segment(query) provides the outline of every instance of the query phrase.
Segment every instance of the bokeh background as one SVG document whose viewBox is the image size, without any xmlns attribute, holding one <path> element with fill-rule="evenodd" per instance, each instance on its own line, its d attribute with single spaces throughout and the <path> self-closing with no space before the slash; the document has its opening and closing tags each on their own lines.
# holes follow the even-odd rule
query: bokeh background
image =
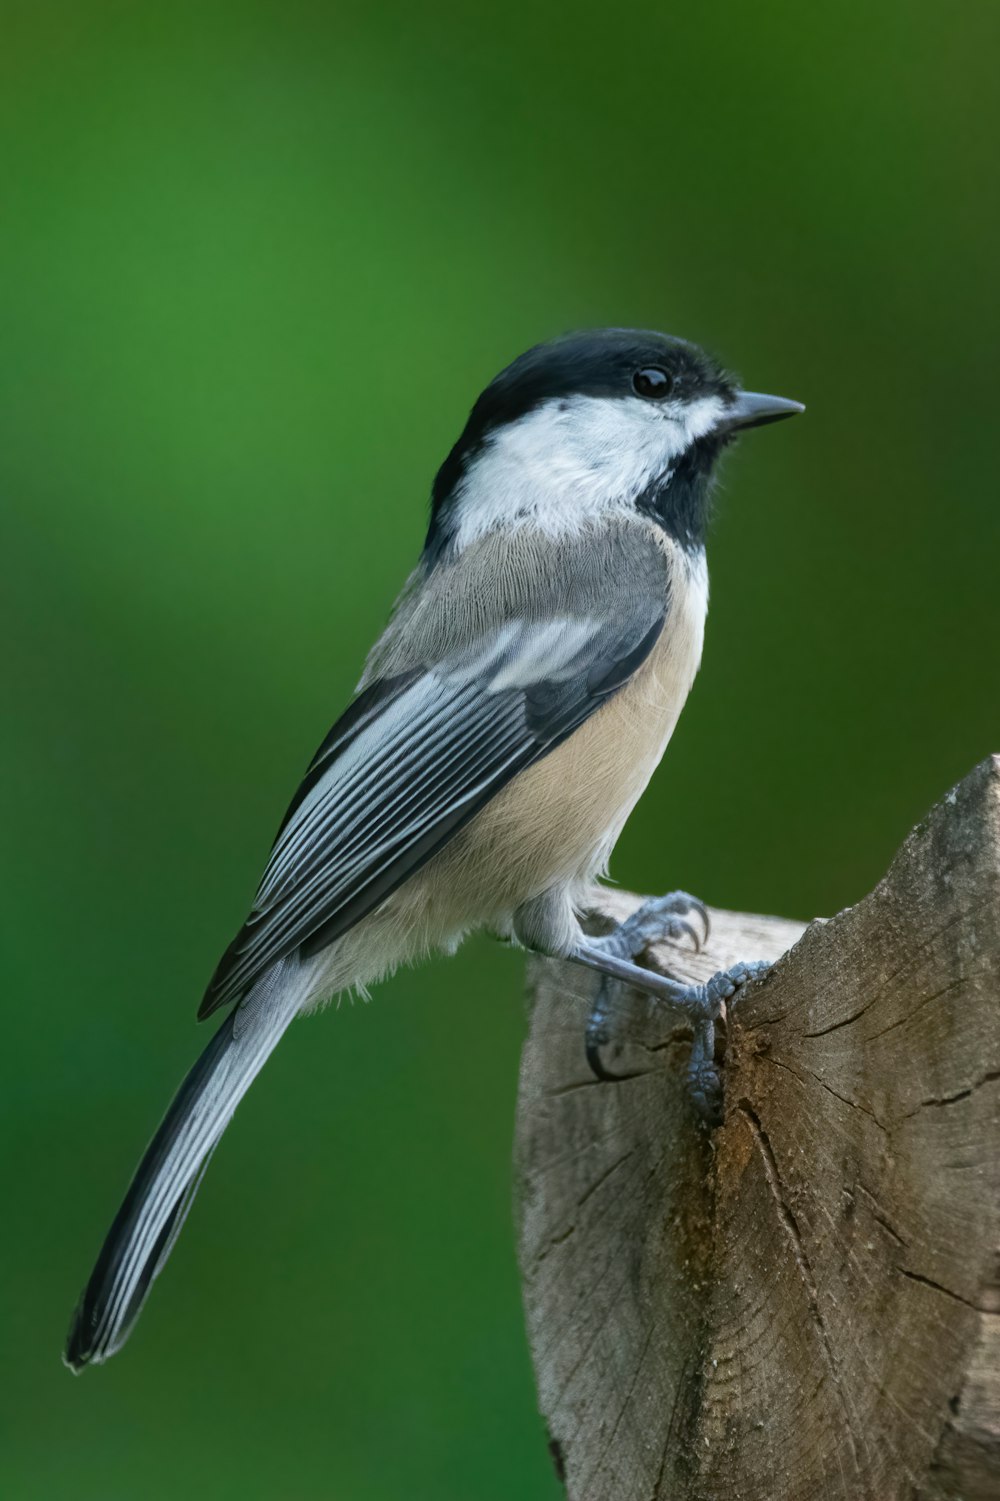
<svg viewBox="0 0 1000 1501">
<path fill-rule="evenodd" d="M 525 1349 L 511 1231 L 509 1152 L 523 1010 L 520 959 L 483 941 L 381 988 L 373 1001 L 296 1025 L 243 1107 L 131 1345 L 109 1366 L 74 1380 L 58 1363 L 67 1318 L 141 1147 L 203 1038 L 192 1021 L 203 983 L 243 914 L 286 799 L 351 686 L 422 539 L 430 480 L 480 386 L 524 346 L 567 328 L 612 322 L 658 326 L 707 342 L 754 386 L 806 400 L 806 419 L 750 437 L 728 461 L 710 557 L 714 589 L 705 666 L 668 757 L 620 844 L 614 874 L 640 890 L 684 885 L 718 904 L 810 917 L 854 901 L 876 881 L 910 824 L 1000 740 L 996 88 L 1000 9 L 986 0 L 625 6 L 245 3 L 3 3 L 0 54 L 0 624 L 7 681 L 2 719 L 3 961 L 0 1492 L 13 1501 L 173 1501 L 190 1494 L 255 1501 L 552 1501 L 555 1495 Z"/>
</svg>

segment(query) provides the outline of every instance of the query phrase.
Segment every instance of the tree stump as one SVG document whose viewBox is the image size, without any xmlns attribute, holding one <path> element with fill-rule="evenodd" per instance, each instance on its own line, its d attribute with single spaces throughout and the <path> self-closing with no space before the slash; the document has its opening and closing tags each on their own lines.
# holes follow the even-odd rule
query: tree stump
<svg viewBox="0 0 1000 1501">
<path fill-rule="evenodd" d="M 978 767 L 911 833 L 879 886 L 858 905 L 808 927 L 778 919 L 714 911 L 710 946 L 699 955 L 665 945 L 654 960 L 678 979 L 700 979 L 738 959 L 775 958 L 775 968 L 746 991 L 728 1024 L 725 1123 L 714 1133 L 697 1121 L 682 1085 L 689 1035 L 663 1010 L 634 994 L 623 999 L 616 1082 L 597 1082 L 584 1060 L 584 1027 L 595 978 L 568 963 L 531 961 L 531 1029 L 522 1061 L 516 1144 L 520 1257 L 529 1338 L 554 1462 L 572 1501 L 868 1501 L 983 1501 L 1000 1497 L 1000 762 L 999 757 Z M 640 899 L 601 891 L 596 920 L 622 916 Z"/>
</svg>

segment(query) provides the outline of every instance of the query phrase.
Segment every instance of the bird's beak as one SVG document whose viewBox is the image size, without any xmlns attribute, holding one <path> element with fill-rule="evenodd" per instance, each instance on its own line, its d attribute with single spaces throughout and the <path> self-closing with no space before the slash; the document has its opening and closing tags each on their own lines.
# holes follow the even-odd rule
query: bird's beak
<svg viewBox="0 0 1000 1501">
<path fill-rule="evenodd" d="M 800 414 L 805 410 L 804 405 L 794 400 L 759 393 L 739 391 L 733 405 L 729 407 L 722 423 L 723 428 L 730 431 L 738 431 L 767 424 Z"/>
</svg>

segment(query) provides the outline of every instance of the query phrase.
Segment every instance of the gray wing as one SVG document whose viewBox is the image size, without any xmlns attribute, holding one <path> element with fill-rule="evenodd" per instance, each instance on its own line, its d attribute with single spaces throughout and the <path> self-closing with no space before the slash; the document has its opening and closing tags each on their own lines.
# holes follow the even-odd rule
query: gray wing
<svg viewBox="0 0 1000 1501">
<path fill-rule="evenodd" d="M 247 922 L 220 962 L 198 1014 L 203 1016 L 243 996 L 266 969 L 292 952 L 314 953 L 340 937 L 425 863 L 513 777 L 558 745 L 630 677 L 649 653 L 663 626 L 663 613 L 651 622 L 647 611 L 640 618 L 621 622 L 563 619 L 545 625 L 513 623 L 487 651 L 369 686 L 323 744 L 279 833 Z"/>
<path fill-rule="evenodd" d="M 623 621 L 563 619 L 541 624 L 511 623 L 485 648 L 434 666 L 370 684 L 326 737 L 281 828 L 247 921 L 225 954 L 200 1007 L 201 1017 L 243 996 L 268 967 L 296 950 L 307 956 L 332 943 L 407 880 L 509 781 L 553 749 L 617 690 L 649 655 L 664 623 L 665 610 L 650 622 L 649 610 Z"/>
<path fill-rule="evenodd" d="M 249 917 L 217 968 L 198 1014 L 202 1016 L 241 998 L 269 967 L 296 950 L 307 956 L 329 945 L 370 912 L 428 860 L 518 773 L 551 751 L 613 694 L 648 656 L 664 624 L 667 599 L 642 590 L 631 605 L 620 604 L 614 619 L 605 613 L 509 621 L 430 667 L 417 667 L 370 682 L 324 741 L 281 827 Z"/>
</svg>

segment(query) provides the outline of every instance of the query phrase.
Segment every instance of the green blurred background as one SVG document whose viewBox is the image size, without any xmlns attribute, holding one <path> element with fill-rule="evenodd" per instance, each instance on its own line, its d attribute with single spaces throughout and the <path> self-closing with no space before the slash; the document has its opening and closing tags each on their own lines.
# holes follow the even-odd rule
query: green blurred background
<svg viewBox="0 0 1000 1501">
<path fill-rule="evenodd" d="M 504 1501 L 555 1497 L 526 1354 L 511 1232 L 509 1151 L 522 1016 L 520 959 L 483 941 L 381 988 L 375 1000 L 295 1026 L 227 1136 L 175 1257 L 125 1354 L 76 1381 L 58 1363 L 70 1311 L 142 1145 L 202 1038 L 192 1021 L 203 984 L 246 908 L 276 823 L 307 759 L 338 711 L 422 539 L 429 482 L 481 384 L 527 344 L 573 326 L 640 322 L 707 342 L 753 386 L 806 400 L 805 420 L 751 437 L 727 463 L 711 557 L 714 591 L 705 666 L 673 747 L 619 847 L 614 873 L 636 889 L 684 885 L 718 904 L 810 917 L 854 901 L 876 881 L 910 824 L 999 740 L 997 72 L 1000 6 L 982 3 L 509 5 L 497 11 L 444 5 L 5 3 L 0 41 L 0 616 L 9 681 L 3 718 L 4 960 L 1 1493 L 15 1501 L 186 1497 L 352 1501 Z"/>
</svg>

